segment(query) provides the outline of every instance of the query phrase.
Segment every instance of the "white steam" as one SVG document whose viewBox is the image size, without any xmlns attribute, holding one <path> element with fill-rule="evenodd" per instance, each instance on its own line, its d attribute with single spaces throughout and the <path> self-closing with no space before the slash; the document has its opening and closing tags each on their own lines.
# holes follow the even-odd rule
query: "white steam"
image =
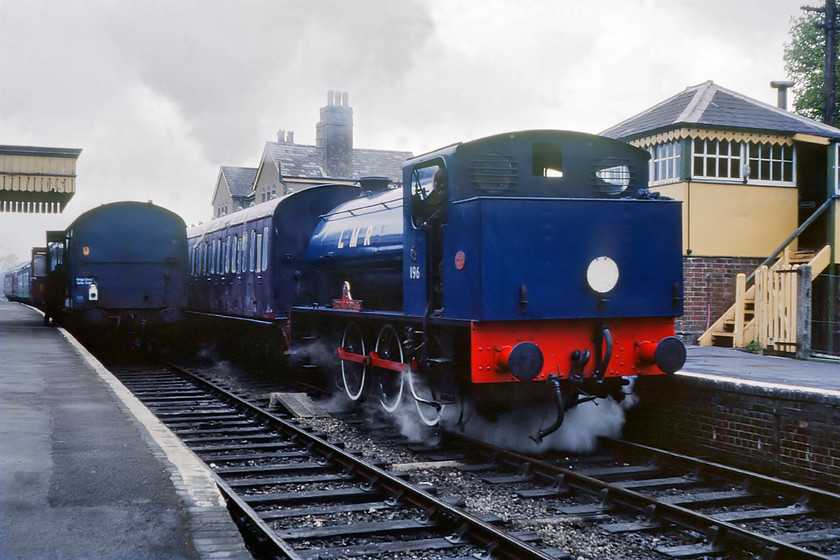
<svg viewBox="0 0 840 560">
<path fill-rule="evenodd" d="M 548 427 L 554 422 L 557 412 L 553 405 L 539 409 L 533 408 L 519 409 L 509 414 L 500 415 L 494 422 L 474 414 L 466 424 L 464 433 L 472 438 L 487 442 L 502 448 L 524 453 L 559 451 L 581 454 L 591 453 L 597 450 L 599 438 L 603 436 L 612 437 L 620 437 L 626 420 L 625 411 L 635 406 L 639 398 L 631 392 L 632 384 L 624 388 L 625 396 L 621 404 L 611 397 L 582 403 L 566 411 L 564 421 L 558 430 L 547 436 L 538 444 L 531 439 L 542 429 Z"/>
</svg>

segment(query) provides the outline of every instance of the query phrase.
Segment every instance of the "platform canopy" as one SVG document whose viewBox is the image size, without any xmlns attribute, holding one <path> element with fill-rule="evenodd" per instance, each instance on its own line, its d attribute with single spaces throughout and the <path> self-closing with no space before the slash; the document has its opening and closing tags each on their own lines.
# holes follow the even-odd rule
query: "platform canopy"
<svg viewBox="0 0 840 560">
<path fill-rule="evenodd" d="M 76 169 L 76 161 L 82 149 L 16 146 L 0 145 L 0 212 L 35 213 L 60 213 L 75 193 Z"/>
</svg>

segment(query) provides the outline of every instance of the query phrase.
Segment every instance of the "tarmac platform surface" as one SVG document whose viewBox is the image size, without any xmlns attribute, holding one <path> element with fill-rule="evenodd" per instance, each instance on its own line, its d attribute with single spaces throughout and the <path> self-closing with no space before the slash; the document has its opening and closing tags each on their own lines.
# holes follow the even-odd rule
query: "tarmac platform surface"
<svg viewBox="0 0 840 560">
<path fill-rule="evenodd" d="M 209 471 L 186 447 L 127 391 L 119 382 L 63 329 L 43 326 L 42 315 L 30 307 L 0 300 L 0 558 L 57 560 L 80 559 L 251 559 Z"/>
<path fill-rule="evenodd" d="M 756 354 L 733 348 L 691 346 L 687 348 L 688 354 L 686 364 L 676 375 L 694 375 L 713 376 L 722 380 L 729 379 L 745 382 L 777 386 L 797 390 L 823 392 L 840 392 L 840 362 L 809 360 L 801 360 L 785 357 Z"/>
</svg>

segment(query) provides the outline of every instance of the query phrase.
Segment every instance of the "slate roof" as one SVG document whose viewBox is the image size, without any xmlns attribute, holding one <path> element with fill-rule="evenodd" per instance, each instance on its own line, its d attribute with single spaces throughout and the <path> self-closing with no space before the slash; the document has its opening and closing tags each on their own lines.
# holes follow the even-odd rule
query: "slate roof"
<svg viewBox="0 0 840 560">
<path fill-rule="evenodd" d="M 266 142 L 266 150 L 279 168 L 284 177 L 337 179 L 341 177 L 329 177 L 326 172 L 324 161 L 324 148 L 314 146 L 289 143 Z M 387 176 L 393 181 L 398 182 L 402 180 L 402 163 L 413 156 L 410 152 L 364 149 L 354 149 L 352 179 L 357 179 L 370 176 Z"/>
<path fill-rule="evenodd" d="M 794 135 L 800 133 L 840 140 L 840 129 L 829 126 L 750 98 L 709 81 L 690 88 L 600 133 L 604 136 L 627 141 L 683 126 L 750 130 Z"/>
<path fill-rule="evenodd" d="M 238 167 L 228 166 L 222 166 L 221 171 L 227 184 L 232 197 L 247 197 L 253 189 L 254 183 L 257 173 L 257 168 Z"/>
</svg>

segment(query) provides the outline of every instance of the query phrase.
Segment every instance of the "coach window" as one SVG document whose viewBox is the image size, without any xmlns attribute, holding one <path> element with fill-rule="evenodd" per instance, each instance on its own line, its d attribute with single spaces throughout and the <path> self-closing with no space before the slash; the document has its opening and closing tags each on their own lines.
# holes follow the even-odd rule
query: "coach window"
<svg viewBox="0 0 840 560">
<path fill-rule="evenodd" d="M 221 248 L 220 252 L 222 259 L 220 269 L 220 273 L 226 274 L 230 272 L 230 236 L 227 236 L 227 238 L 221 240 Z"/>
<path fill-rule="evenodd" d="M 249 271 L 254 272 L 257 266 L 256 263 L 256 251 L 255 247 L 256 243 L 256 230 L 253 230 L 250 237 L 249 260 Z"/>
<path fill-rule="evenodd" d="M 235 234 L 231 237 L 230 258 L 230 267 L 232 273 L 236 273 L 238 269 L 237 264 L 237 253 L 239 237 Z"/>
<path fill-rule="evenodd" d="M 243 235 L 240 241 L 240 257 L 239 270 L 244 273 L 248 271 L 248 265 L 247 256 L 248 242 L 247 231 L 243 231 Z"/>
<path fill-rule="evenodd" d="M 259 272 L 261 268 L 262 256 L 262 233 L 256 233 L 255 238 L 255 251 L 254 268 L 255 272 Z"/>
<path fill-rule="evenodd" d="M 265 271 L 267 269 L 268 255 L 268 250 L 269 230 L 268 225 L 264 227 L 262 242 L 262 258 L 261 271 Z"/>
<path fill-rule="evenodd" d="M 213 264 L 213 272 L 218 275 L 221 271 L 221 267 L 220 265 L 221 261 L 220 257 L 221 245 L 221 240 L 218 238 L 214 239 L 213 256 L 212 262 Z"/>
</svg>

